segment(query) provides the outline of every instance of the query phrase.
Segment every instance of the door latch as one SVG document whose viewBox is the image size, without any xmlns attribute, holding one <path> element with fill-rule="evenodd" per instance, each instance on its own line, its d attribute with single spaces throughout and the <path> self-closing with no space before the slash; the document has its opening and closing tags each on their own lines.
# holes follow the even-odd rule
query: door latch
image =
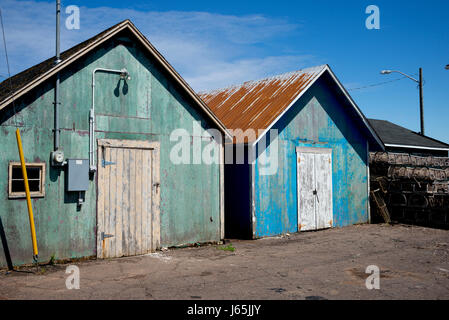
<svg viewBox="0 0 449 320">
<path fill-rule="evenodd" d="M 103 159 L 102 160 L 102 167 L 104 168 L 109 165 L 113 165 L 117 163 L 113 162 L 110 162 Z"/>
<path fill-rule="evenodd" d="M 110 234 L 105 234 L 103 231 L 101 234 L 101 240 L 104 240 L 105 239 L 114 237 L 114 235 Z"/>
<path fill-rule="evenodd" d="M 318 194 L 316 188 L 313 192 L 313 195 L 315 195 L 317 199 L 318 204 L 319 203 L 319 199 Z"/>
</svg>

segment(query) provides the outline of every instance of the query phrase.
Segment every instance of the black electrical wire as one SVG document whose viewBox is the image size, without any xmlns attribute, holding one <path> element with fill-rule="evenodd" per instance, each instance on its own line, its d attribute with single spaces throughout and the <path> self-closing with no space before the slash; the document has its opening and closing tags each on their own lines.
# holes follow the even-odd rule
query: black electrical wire
<svg viewBox="0 0 449 320">
<path fill-rule="evenodd" d="M 8 76 L 10 88 L 11 95 L 13 93 L 13 89 L 11 77 L 10 67 L 7 50 L 6 40 L 4 27 L 2 13 L 1 8 L 0 10 L 0 21 L 2 29 L 3 40 L 5 53 L 7 68 L 8 72 Z M 16 114 L 14 97 L 13 96 L 12 102 L 14 118 L 14 123 L 17 128 L 16 118 Z"/>
<path fill-rule="evenodd" d="M 378 83 L 368 85 L 360 87 L 350 88 L 346 90 L 350 91 L 359 90 L 369 88 L 383 85 L 398 81 L 406 78 L 408 78 L 404 76 L 399 78 L 391 80 Z M 417 74 L 412 74 L 415 75 Z"/>
</svg>

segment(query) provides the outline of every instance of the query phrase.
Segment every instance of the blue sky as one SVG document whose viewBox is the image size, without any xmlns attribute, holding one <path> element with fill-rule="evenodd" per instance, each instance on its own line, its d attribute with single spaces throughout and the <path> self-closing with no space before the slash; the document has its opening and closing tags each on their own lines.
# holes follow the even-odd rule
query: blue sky
<svg viewBox="0 0 449 320">
<path fill-rule="evenodd" d="M 81 26 L 80 30 L 62 30 L 62 49 L 66 49 L 116 23 L 126 18 L 130 18 L 186 80 L 198 91 L 212 89 L 320 64 L 328 63 L 367 117 L 385 119 L 419 132 L 418 90 L 415 83 L 407 79 L 355 90 L 350 90 L 400 78 L 399 74 L 379 75 L 381 69 L 396 69 L 414 76 L 422 66 L 425 80 L 424 95 L 426 134 L 449 143 L 449 71 L 443 68 L 449 61 L 449 23 L 447 19 L 449 0 L 409 1 L 352 0 L 338 1 L 325 0 L 305 1 L 209 1 L 137 1 L 90 1 L 62 0 L 63 10 L 62 23 L 67 16 L 64 12 L 64 6 L 76 5 L 80 6 Z M 12 74 L 16 73 L 54 55 L 54 1 L 31 1 L 1 0 L 0 5 L 3 15 Z M 380 8 L 380 30 L 369 30 L 365 28 L 366 7 L 372 4 Z M 7 75 L 4 51 L 0 49 L 0 77 Z"/>
</svg>

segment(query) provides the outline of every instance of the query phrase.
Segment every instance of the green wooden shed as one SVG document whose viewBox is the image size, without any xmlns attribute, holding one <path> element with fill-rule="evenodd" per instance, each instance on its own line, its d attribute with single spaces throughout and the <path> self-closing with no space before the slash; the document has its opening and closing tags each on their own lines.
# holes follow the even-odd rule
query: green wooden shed
<svg viewBox="0 0 449 320">
<path fill-rule="evenodd" d="M 128 19 L 61 53 L 61 61 L 57 62 L 53 57 L 0 83 L 0 236 L 0 267 L 11 261 L 15 265 L 31 263 L 33 256 L 25 195 L 15 134 L 16 127 L 21 131 L 30 185 L 39 252 L 39 262 L 48 261 L 52 256 L 58 259 L 89 257 L 106 258 L 144 254 L 161 248 L 188 244 L 219 241 L 224 238 L 223 183 L 223 143 L 226 130 L 222 124 L 176 71 Z M 182 139 L 190 141 L 187 158 L 193 157 L 204 148 L 215 149 L 213 161 L 186 162 L 176 163 L 171 156 L 174 146 Z M 60 78 L 59 93 L 55 93 L 56 81 Z"/>
</svg>

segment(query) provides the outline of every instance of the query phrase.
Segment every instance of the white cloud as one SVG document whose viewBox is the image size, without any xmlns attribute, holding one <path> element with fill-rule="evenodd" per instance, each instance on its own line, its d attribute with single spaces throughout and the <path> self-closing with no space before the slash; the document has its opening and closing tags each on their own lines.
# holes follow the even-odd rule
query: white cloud
<svg viewBox="0 0 449 320">
<path fill-rule="evenodd" d="M 265 77 L 298 69 L 303 66 L 305 61 L 311 60 L 312 56 L 269 56 L 269 57 L 246 59 L 242 59 L 230 62 L 221 62 L 213 64 L 206 64 L 199 70 L 198 75 L 189 78 L 189 83 L 195 88 L 199 88 L 202 90 L 207 90 L 215 88 L 220 88 L 228 85 L 241 83 L 250 80 L 257 80 Z"/>
<path fill-rule="evenodd" d="M 68 30 L 64 28 L 66 15 L 63 7 L 61 18 L 61 49 L 64 50 L 80 42 L 125 19 L 130 19 L 139 29 L 157 48 L 194 89 L 201 90 L 216 88 L 277 73 L 294 70 L 312 64 L 313 57 L 306 55 L 286 55 L 270 52 L 266 45 L 277 39 L 294 34 L 299 26 L 282 19 L 274 19 L 259 15 L 234 16 L 203 12 L 181 12 L 177 11 L 161 12 L 151 12 L 103 7 L 94 8 L 80 7 L 81 25 L 80 30 Z M 16 73 L 54 55 L 55 21 L 55 2 L 45 2 L 2 0 L 1 10 L 3 14 L 12 73 Z M 3 51 L 0 56 L 0 74 L 7 74 Z"/>
</svg>

